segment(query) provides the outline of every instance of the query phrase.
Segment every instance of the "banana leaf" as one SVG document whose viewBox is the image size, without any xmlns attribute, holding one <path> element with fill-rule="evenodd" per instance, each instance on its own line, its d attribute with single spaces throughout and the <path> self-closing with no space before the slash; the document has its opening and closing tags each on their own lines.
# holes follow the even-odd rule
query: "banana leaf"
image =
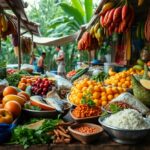
<svg viewBox="0 0 150 150">
<path fill-rule="evenodd" d="M 78 10 L 78 9 L 75 8 L 65 3 L 61 3 L 58 5 L 60 5 L 62 9 L 66 12 L 68 16 L 70 16 L 74 17 L 74 18 L 80 25 L 84 24 L 84 20 L 81 14 Z"/>
<path fill-rule="evenodd" d="M 93 14 L 93 0 L 84 0 L 85 7 L 86 21 L 87 22 L 89 22 Z"/>
<path fill-rule="evenodd" d="M 72 6 L 76 8 L 77 10 L 78 8 L 78 11 L 83 15 L 81 16 L 85 16 L 85 13 L 82 5 L 80 0 L 71 0 L 72 4 Z"/>
</svg>

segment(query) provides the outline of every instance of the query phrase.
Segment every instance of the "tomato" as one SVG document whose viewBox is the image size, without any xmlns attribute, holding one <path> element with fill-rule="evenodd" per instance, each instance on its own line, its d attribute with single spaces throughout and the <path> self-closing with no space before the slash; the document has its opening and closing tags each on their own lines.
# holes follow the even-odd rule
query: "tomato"
<svg viewBox="0 0 150 150">
<path fill-rule="evenodd" d="M 0 109 L 0 123 L 5 123 L 9 124 L 12 123 L 13 119 L 13 115 L 11 114 L 12 113 L 5 109 Z"/>
</svg>

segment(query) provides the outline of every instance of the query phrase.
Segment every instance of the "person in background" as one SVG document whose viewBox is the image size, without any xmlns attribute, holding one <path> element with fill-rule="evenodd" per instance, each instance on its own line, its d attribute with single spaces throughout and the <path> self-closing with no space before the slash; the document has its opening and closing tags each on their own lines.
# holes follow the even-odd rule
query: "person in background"
<svg viewBox="0 0 150 150">
<path fill-rule="evenodd" d="M 37 72 L 37 59 L 34 54 L 32 54 L 30 60 L 30 65 L 33 65 L 34 69 L 34 72 Z"/>
<path fill-rule="evenodd" d="M 44 60 L 46 56 L 46 54 L 47 53 L 43 52 L 40 57 L 37 64 L 37 72 L 39 72 L 43 74 L 44 74 L 44 69 L 46 66 L 44 64 Z"/>
<path fill-rule="evenodd" d="M 59 75 L 65 77 L 66 73 L 65 68 L 65 56 L 64 51 L 59 47 L 61 46 L 57 46 L 56 49 L 56 50 L 58 53 L 58 54 L 55 60 L 56 60 L 57 66 L 58 64 L 57 73 Z"/>
</svg>

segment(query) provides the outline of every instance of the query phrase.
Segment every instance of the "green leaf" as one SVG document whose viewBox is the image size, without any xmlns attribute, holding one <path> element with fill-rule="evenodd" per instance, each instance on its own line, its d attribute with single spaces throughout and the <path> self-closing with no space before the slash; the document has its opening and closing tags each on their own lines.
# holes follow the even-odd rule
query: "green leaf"
<svg viewBox="0 0 150 150">
<path fill-rule="evenodd" d="M 78 9 L 75 8 L 65 3 L 61 3 L 59 4 L 63 10 L 67 13 L 67 15 L 74 17 L 74 18 L 80 25 L 84 24 L 84 20 L 81 14 L 78 10 Z"/>
<path fill-rule="evenodd" d="M 86 21 L 87 22 L 89 22 L 93 14 L 93 0 L 84 0 L 85 7 Z"/>
<path fill-rule="evenodd" d="M 83 15 L 81 16 L 85 16 L 85 13 L 82 5 L 80 0 L 71 0 L 72 4 L 72 6 L 76 8 L 77 10 L 78 8 L 78 11 Z"/>
</svg>

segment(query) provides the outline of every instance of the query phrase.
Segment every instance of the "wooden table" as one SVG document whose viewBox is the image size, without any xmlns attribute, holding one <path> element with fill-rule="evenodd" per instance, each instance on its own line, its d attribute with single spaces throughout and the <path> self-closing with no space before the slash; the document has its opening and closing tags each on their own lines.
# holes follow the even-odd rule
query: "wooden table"
<svg viewBox="0 0 150 150">
<path fill-rule="evenodd" d="M 150 150 L 150 138 L 142 141 L 141 143 L 134 145 L 124 145 L 113 142 L 109 136 L 105 133 L 96 141 L 91 144 L 82 144 L 76 141 L 73 141 L 72 144 L 55 144 L 35 145 L 31 146 L 28 150 Z M 18 145 L 0 145 L 0 150 L 24 150 L 22 146 Z"/>
</svg>

